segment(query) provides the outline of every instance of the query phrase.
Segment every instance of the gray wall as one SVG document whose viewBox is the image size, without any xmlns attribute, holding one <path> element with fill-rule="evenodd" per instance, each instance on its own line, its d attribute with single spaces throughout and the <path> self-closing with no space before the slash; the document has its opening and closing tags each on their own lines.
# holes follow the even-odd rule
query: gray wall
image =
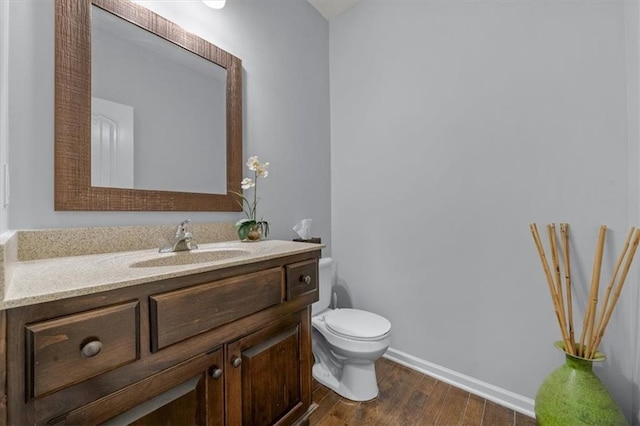
<svg viewBox="0 0 640 426">
<path fill-rule="evenodd" d="M 261 182 L 259 214 L 271 223 L 272 238 L 287 239 L 295 236 L 291 228 L 300 219 L 311 216 L 314 220 L 313 234 L 330 243 L 330 185 L 328 23 L 305 1 L 280 1 L 269 2 L 255 1 L 230 1 L 223 10 L 210 9 L 200 2 L 144 2 L 146 6 L 242 59 L 244 71 L 244 156 L 258 155 L 260 160 L 271 162 L 270 176 Z M 195 222 L 234 221 L 243 216 L 235 213 L 91 212 L 53 212 L 53 191 L 54 31 L 53 0 L 10 2 L 10 115 L 9 119 L 12 198 L 9 213 L 9 229 L 177 223 L 188 216 Z"/>
<path fill-rule="evenodd" d="M 583 312 L 599 224 L 609 225 L 603 281 L 607 280 L 630 225 L 638 225 L 637 110 L 637 74 L 626 74 L 637 62 L 637 32 L 631 27 L 625 35 L 625 24 L 637 25 L 637 11 L 627 11 L 623 2 L 397 2 L 365 0 L 330 23 L 332 206 L 333 257 L 337 260 L 338 278 L 354 306 L 381 313 L 393 323 L 392 348 L 532 399 L 543 378 L 564 360 L 551 344 L 560 337 L 540 263 L 527 225 L 566 222 L 571 224 L 577 311 Z M 638 381 L 634 368 L 637 337 L 638 281 L 632 276 L 601 348 L 610 358 L 597 369 L 629 417 L 637 419 Z"/>
</svg>

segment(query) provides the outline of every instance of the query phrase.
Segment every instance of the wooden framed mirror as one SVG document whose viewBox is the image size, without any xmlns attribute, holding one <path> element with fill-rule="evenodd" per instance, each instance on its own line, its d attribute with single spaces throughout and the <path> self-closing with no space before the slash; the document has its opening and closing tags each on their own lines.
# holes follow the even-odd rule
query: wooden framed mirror
<svg viewBox="0 0 640 426">
<path fill-rule="evenodd" d="M 233 192 L 241 192 L 242 166 L 242 60 L 190 33 L 168 20 L 139 5 L 126 0 L 56 0 L 55 81 L 55 210 L 98 211 L 242 211 Z M 95 176 L 92 181 L 92 7 L 113 17 L 165 41 L 185 54 L 194 55 L 201 66 L 221 67 L 226 76 L 221 78 L 225 119 L 218 119 L 224 127 L 221 156 L 225 157 L 218 168 L 226 166 L 226 173 L 218 173 L 223 180 L 219 194 L 202 190 L 153 188 L 97 186 Z M 214 161 L 210 154 L 199 154 L 199 148 L 187 147 L 186 137 L 167 148 L 169 155 L 164 155 L 169 165 L 155 167 L 163 174 L 174 167 L 180 173 L 197 176 L 205 171 L 206 165 L 196 169 L 190 160 L 185 160 L 185 152 L 196 151 L 195 155 Z M 205 116 L 191 122 L 213 121 L 211 116 Z M 180 113 L 190 119 L 195 112 L 181 110 Z M 154 127 L 154 123 L 138 126 L 147 129 Z M 150 162 L 148 158 L 137 156 L 141 162 Z M 127 71 L 123 69 L 121 78 L 126 78 Z M 177 128 L 178 135 L 188 134 Z M 198 143 L 204 144 L 212 141 L 204 140 Z M 152 146 L 150 150 L 161 150 Z"/>
</svg>

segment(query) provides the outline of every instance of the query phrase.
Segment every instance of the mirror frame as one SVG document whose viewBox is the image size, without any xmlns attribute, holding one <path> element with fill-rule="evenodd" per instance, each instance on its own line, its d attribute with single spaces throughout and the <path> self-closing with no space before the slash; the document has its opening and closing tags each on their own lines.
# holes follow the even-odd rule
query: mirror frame
<svg viewBox="0 0 640 426">
<path fill-rule="evenodd" d="M 241 193 L 242 161 L 242 64 L 240 59 L 197 36 L 186 31 L 176 24 L 135 3 L 121 0 L 55 0 L 55 211 L 243 211 L 232 191 Z M 91 5 L 96 6 L 227 69 L 226 104 L 226 122 L 227 194 L 211 194 L 153 190 L 91 187 Z M 185 164 L 185 172 L 190 172 L 189 167 Z"/>
</svg>

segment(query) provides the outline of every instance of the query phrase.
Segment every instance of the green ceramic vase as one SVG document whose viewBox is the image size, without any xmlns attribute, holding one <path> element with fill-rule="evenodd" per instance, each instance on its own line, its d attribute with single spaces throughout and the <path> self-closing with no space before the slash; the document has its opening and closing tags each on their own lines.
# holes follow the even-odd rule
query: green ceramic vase
<svg viewBox="0 0 640 426">
<path fill-rule="evenodd" d="M 564 364 L 552 372 L 541 385 L 536 395 L 535 402 L 535 412 L 538 425 L 547 426 L 592 425 L 596 426 L 619 425 L 628 425 L 626 418 L 616 402 L 592 369 L 593 361 L 603 361 L 606 357 L 598 352 L 593 360 L 586 359 L 570 355 L 565 352 L 566 359 Z M 555 346 L 564 351 L 563 342 L 556 342 Z"/>
</svg>

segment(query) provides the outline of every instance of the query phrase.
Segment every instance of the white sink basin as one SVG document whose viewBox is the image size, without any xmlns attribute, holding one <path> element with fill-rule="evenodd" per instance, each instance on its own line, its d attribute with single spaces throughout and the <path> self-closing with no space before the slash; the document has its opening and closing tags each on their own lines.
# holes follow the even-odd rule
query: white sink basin
<svg viewBox="0 0 640 426">
<path fill-rule="evenodd" d="M 207 250 L 183 251 L 172 253 L 167 253 L 159 254 L 154 257 L 141 260 L 132 263 L 128 266 L 135 268 L 177 266 L 212 262 L 230 259 L 248 254 L 250 252 L 239 249 L 211 249 Z"/>
</svg>

